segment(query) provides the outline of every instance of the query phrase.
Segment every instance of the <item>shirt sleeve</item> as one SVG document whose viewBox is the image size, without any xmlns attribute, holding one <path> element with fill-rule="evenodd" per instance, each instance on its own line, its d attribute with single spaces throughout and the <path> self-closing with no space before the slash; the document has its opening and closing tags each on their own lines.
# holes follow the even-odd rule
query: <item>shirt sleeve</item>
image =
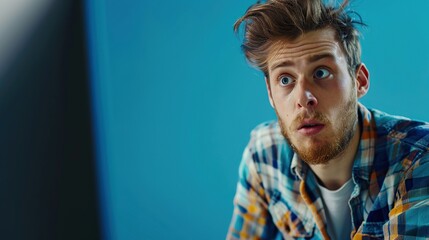
<svg viewBox="0 0 429 240">
<path fill-rule="evenodd" d="M 272 220 L 272 218 L 268 210 L 268 202 L 265 196 L 265 191 L 254 161 L 253 155 L 249 149 L 249 147 L 247 147 L 244 152 L 242 160 L 239 169 L 239 180 L 237 186 L 236 194 L 234 200 L 234 211 L 227 237 L 228 240 L 235 239 L 274 239 L 278 232 Z"/>
<path fill-rule="evenodd" d="M 404 179 L 400 182 L 395 199 L 395 203 L 393 208 L 389 213 L 389 221 L 384 226 L 383 230 L 385 239 L 426 239 L 429 235 L 429 155 L 427 152 L 423 157 L 418 160 L 406 171 Z"/>
</svg>

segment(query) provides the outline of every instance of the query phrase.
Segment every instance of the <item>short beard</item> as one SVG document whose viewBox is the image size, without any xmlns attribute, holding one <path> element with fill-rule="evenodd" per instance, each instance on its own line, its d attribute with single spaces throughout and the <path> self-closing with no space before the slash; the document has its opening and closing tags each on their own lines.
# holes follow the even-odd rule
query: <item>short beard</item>
<svg viewBox="0 0 429 240">
<path fill-rule="evenodd" d="M 287 130 L 287 127 L 282 119 L 276 111 L 282 134 L 288 142 L 294 151 L 302 160 L 311 165 L 326 164 L 332 159 L 338 156 L 346 149 L 354 135 L 357 125 L 358 120 L 357 113 L 357 102 L 351 97 L 348 102 L 344 104 L 340 121 L 340 126 L 337 128 L 338 132 L 333 132 L 337 135 L 331 143 L 325 143 L 318 145 L 316 145 L 310 149 L 300 149 L 292 142 Z M 318 112 L 314 112 L 316 113 L 310 117 L 324 123 L 329 123 L 328 119 L 322 114 Z M 305 116 L 300 115 L 293 121 L 291 126 L 295 126 L 303 120 Z"/>
</svg>

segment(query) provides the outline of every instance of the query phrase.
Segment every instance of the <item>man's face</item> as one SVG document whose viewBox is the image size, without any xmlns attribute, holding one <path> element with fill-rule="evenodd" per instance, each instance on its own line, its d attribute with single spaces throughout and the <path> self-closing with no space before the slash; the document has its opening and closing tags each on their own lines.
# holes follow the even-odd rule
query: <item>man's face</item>
<svg viewBox="0 0 429 240">
<path fill-rule="evenodd" d="M 268 64 L 269 79 L 266 80 L 270 101 L 275 109 L 283 134 L 300 158 L 310 164 L 323 164 L 342 153 L 356 132 L 358 119 L 357 114 L 357 98 L 366 93 L 367 87 L 364 92 L 356 90 L 367 84 L 358 73 L 352 78 L 349 73 L 347 61 L 342 49 L 336 40 L 334 29 L 324 29 L 307 33 L 292 41 L 284 40 L 277 41 L 270 49 Z M 358 71 L 360 73 L 364 72 L 368 77 L 366 68 L 363 64 Z"/>
</svg>

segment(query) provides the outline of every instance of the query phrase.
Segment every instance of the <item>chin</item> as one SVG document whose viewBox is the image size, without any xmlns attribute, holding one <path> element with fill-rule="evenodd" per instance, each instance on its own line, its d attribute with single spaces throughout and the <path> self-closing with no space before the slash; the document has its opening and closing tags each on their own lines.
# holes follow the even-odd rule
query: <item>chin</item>
<svg viewBox="0 0 429 240">
<path fill-rule="evenodd" d="M 305 148 L 306 149 L 295 149 L 295 151 L 302 160 L 309 164 L 314 165 L 322 164 L 326 164 L 333 158 L 337 155 L 336 151 L 332 149 L 332 145 L 326 144 L 314 144 L 313 146 Z"/>
</svg>

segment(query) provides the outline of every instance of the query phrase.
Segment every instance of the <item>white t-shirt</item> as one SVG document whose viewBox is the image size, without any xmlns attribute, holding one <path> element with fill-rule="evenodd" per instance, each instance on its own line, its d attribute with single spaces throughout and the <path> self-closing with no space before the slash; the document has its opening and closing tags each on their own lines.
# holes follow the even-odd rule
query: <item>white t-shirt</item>
<svg viewBox="0 0 429 240">
<path fill-rule="evenodd" d="M 351 231 L 353 230 L 352 225 L 351 214 L 351 210 L 348 203 L 349 200 L 354 188 L 354 184 L 351 178 L 349 181 L 345 183 L 342 187 L 336 190 L 329 190 L 318 184 L 324 204 L 327 220 L 328 232 L 331 237 L 331 239 L 336 240 L 350 239 Z"/>
</svg>

